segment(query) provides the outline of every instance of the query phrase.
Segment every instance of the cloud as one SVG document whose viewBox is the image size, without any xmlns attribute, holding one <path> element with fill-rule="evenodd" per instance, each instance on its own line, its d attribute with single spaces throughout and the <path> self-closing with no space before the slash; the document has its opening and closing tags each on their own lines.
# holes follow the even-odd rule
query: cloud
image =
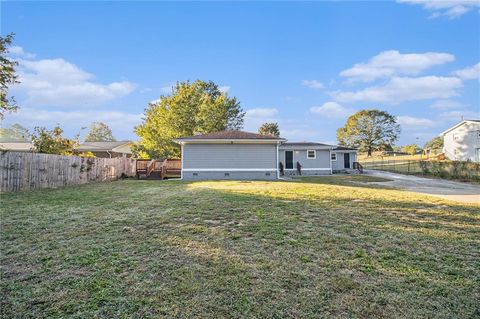
<svg viewBox="0 0 480 319">
<path fill-rule="evenodd" d="M 230 89 L 230 86 L 222 86 L 218 88 L 220 89 L 219 90 L 223 93 L 228 93 Z"/>
<path fill-rule="evenodd" d="M 424 118 L 420 118 L 409 116 L 397 116 L 397 122 L 404 127 L 412 128 L 425 127 L 431 127 L 435 125 L 435 122 L 429 119 Z"/>
<path fill-rule="evenodd" d="M 35 58 L 36 55 L 32 53 L 24 51 L 24 50 L 22 47 L 18 46 L 11 46 L 8 50 L 11 55 L 16 55 L 14 56 L 21 57 L 27 59 L 31 59 Z"/>
<path fill-rule="evenodd" d="M 440 113 L 438 117 L 440 121 L 441 120 L 447 122 L 457 122 L 463 119 L 478 119 L 480 115 L 480 113 L 479 112 L 475 112 L 468 110 L 454 110 L 456 111 L 451 111 Z"/>
<path fill-rule="evenodd" d="M 407 101 L 434 99 L 447 99 L 452 97 L 458 95 L 457 90 L 462 87 L 462 82 L 459 78 L 453 77 L 424 76 L 415 78 L 409 77 L 393 77 L 386 85 L 370 87 L 362 90 L 351 92 L 341 92 L 343 91 L 332 92 L 331 94 L 337 101 L 344 102 L 378 102 L 394 104 L 398 104 Z"/>
<path fill-rule="evenodd" d="M 396 0 L 400 3 L 405 3 L 415 5 L 420 5 L 424 7 L 424 9 L 431 11 L 432 13 L 430 17 L 433 18 L 444 16 L 448 17 L 451 19 L 457 18 L 476 8 L 480 7 L 480 2 L 477 0 Z"/>
<path fill-rule="evenodd" d="M 397 75 L 417 75 L 422 71 L 434 66 L 454 61 L 455 57 L 451 54 L 434 52 L 401 54 L 399 51 L 393 50 L 385 51 L 371 58 L 368 62 L 356 64 L 351 68 L 341 72 L 340 76 L 349 78 L 350 81 L 356 81 L 369 82 L 381 78 L 386 78 Z"/>
<path fill-rule="evenodd" d="M 135 85 L 129 81 L 115 82 L 107 84 L 101 84 L 93 81 L 94 76 L 71 63 L 59 58 L 60 59 L 28 60 L 20 59 L 18 72 L 20 84 L 16 85 L 13 90 L 23 93 L 28 97 L 25 102 L 27 105 L 40 104 L 44 106 L 60 106 L 83 107 L 94 106 L 126 95 L 130 93 L 135 89 Z"/>
<path fill-rule="evenodd" d="M 478 79 L 480 79 L 480 62 L 475 65 L 459 70 L 455 71 L 453 74 L 465 80 Z"/>
<path fill-rule="evenodd" d="M 102 111 L 92 110 L 70 111 L 54 111 L 28 108 L 24 107 L 19 109 L 16 113 L 11 113 L 6 120 L 11 123 L 19 123 L 31 129 L 36 126 L 44 126 L 50 128 L 58 123 L 64 129 L 72 136 L 79 131 L 81 127 L 87 127 L 94 121 L 98 121 L 103 122 L 110 126 L 114 132 L 118 135 L 117 138 L 122 138 L 122 136 L 131 136 L 135 125 L 141 124 L 142 114 L 127 113 L 120 111 Z"/>
<path fill-rule="evenodd" d="M 303 80 L 302 83 L 302 85 L 313 89 L 323 89 L 324 87 L 324 86 L 320 81 L 314 80 Z"/>
<path fill-rule="evenodd" d="M 275 108 L 253 108 L 255 109 L 250 109 L 246 111 L 246 117 L 247 117 L 254 118 L 252 117 L 259 118 L 264 118 L 276 116 L 278 114 L 278 110 Z"/>
<path fill-rule="evenodd" d="M 448 100 L 438 100 L 433 103 L 430 107 L 436 109 L 449 109 L 460 108 L 464 106 L 463 104 L 457 101 L 446 99 Z"/>
<path fill-rule="evenodd" d="M 322 105 L 323 106 L 312 107 L 310 108 L 310 112 L 316 114 L 324 116 L 330 118 L 343 118 L 348 116 L 354 113 L 356 111 L 352 109 L 344 107 L 336 102 L 327 102 Z"/>
</svg>

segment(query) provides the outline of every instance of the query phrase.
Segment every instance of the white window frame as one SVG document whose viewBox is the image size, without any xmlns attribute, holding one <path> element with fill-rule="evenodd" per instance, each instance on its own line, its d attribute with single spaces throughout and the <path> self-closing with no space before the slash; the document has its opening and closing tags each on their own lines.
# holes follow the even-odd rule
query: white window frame
<svg viewBox="0 0 480 319">
<path fill-rule="evenodd" d="M 333 153 L 332 151 L 331 156 L 331 161 L 337 161 L 337 153 Z M 335 159 L 332 159 L 332 155 L 334 155 Z"/>
<path fill-rule="evenodd" d="M 307 150 L 307 159 L 316 159 L 316 150 Z M 309 156 L 309 152 L 313 152 L 313 157 L 311 157 Z"/>
</svg>

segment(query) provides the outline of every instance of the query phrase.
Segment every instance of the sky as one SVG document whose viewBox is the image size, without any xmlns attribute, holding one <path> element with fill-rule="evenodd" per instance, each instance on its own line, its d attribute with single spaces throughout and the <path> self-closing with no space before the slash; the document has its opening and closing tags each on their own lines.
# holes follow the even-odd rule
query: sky
<svg viewBox="0 0 480 319">
<path fill-rule="evenodd" d="M 176 81 L 213 80 L 229 95 L 237 98 L 246 112 L 244 130 L 256 132 L 263 122 L 278 122 L 282 136 L 291 141 L 310 141 L 336 143 L 336 129 L 344 125 L 347 118 L 358 110 L 376 108 L 394 114 L 403 129 L 397 145 L 416 143 L 420 145 L 462 119 L 480 118 L 480 1 L 440 1 L 403 0 L 395 1 L 249 2 L 81 2 L 63 1 L 41 2 L 1 1 L 1 36 L 14 32 L 16 37 L 9 56 L 19 61 L 18 71 L 20 83 L 11 88 L 10 93 L 16 97 L 20 108 L 16 113 L 6 115 L 2 128 L 17 122 L 31 130 L 36 126 L 52 127 L 58 123 L 71 138 L 94 121 L 106 122 L 112 129 L 115 137 L 120 140 L 138 140 L 133 128 L 142 122 L 142 113 L 149 102 L 169 93 Z"/>
</svg>

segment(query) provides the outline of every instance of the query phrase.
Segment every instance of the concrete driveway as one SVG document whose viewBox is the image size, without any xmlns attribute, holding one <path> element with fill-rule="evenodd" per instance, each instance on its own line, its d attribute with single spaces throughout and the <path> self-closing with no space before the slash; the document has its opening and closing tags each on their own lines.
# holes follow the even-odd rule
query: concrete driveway
<svg viewBox="0 0 480 319">
<path fill-rule="evenodd" d="M 393 180 L 388 182 L 373 182 L 373 184 L 383 185 L 407 190 L 413 192 L 427 194 L 450 200 L 468 203 L 480 203 L 480 185 L 467 183 L 458 182 L 441 179 L 436 179 L 426 178 L 409 175 L 405 175 L 375 170 L 365 170 L 364 173 L 370 175 Z"/>
</svg>

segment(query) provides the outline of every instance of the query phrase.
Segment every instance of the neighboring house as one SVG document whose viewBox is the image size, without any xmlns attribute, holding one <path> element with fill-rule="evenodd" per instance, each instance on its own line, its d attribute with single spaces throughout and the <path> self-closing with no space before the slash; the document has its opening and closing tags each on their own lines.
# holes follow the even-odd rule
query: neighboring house
<svg viewBox="0 0 480 319">
<path fill-rule="evenodd" d="M 93 153 L 97 157 L 103 158 L 126 157 L 131 157 L 132 155 L 131 147 L 132 141 L 106 141 L 104 142 L 85 142 L 80 145 L 78 149 L 79 152 L 89 152 Z"/>
<path fill-rule="evenodd" d="M 0 151 L 3 150 L 13 151 L 18 152 L 33 152 L 33 144 L 30 142 L 3 142 L 1 143 L 0 144 Z"/>
<path fill-rule="evenodd" d="M 318 143 L 303 142 L 293 143 L 286 143 L 285 139 L 273 136 L 232 130 L 227 130 L 208 134 L 185 137 L 173 140 L 181 145 L 182 155 L 182 179 L 188 180 L 221 179 L 251 179 L 274 180 L 280 177 L 280 165 L 286 175 L 297 175 L 297 162 L 300 166 L 302 175 L 331 175 L 333 170 L 344 170 L 352 167 L 356 157 L 356 150 Z"/>
<path fill-rule="evenodd" d="M 480 120 L 464 120 L 440 134 L 444 140 L 444 144 L 443 151 L 446 157 L 451 160 L 480 162 Z"/>
</svg>

